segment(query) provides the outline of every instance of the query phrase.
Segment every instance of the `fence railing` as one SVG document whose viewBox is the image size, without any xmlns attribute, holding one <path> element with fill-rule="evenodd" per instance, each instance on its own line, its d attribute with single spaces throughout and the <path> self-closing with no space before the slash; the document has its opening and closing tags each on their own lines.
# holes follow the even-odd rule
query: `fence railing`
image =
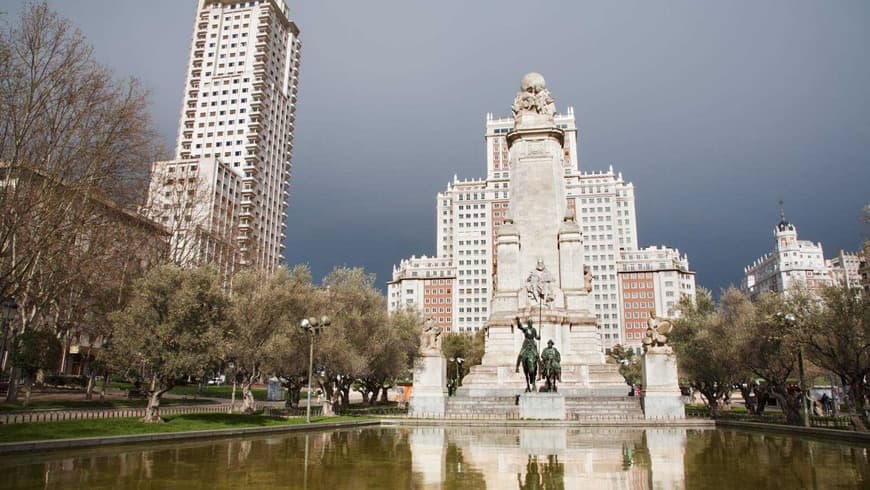
<svg viewBox="0 0 870 490">
<path fill-rule="evenodd" d="M 107 409 L 63 409 L 41 410 L 10 412 L 0 412 L 0 424 L 14 424 L 79 420 L 145 417 L 146 407 L 131 407 L 129 408 Z M 160 408 L 160 416 L 211 413 L 226 413 L 230 411 L 230 404 L 214 405 L 169 406 Z"/>
<path fill-rule="evenodd" d="M 761 423 L 781 425 L 796 425 L 794 424 L 789 424 L 784 414 L 777 412 L 770 412 L 759 415 L 755 415 L 747 412 L 738 412 L 720 411 L 714 417 L 707 407 L 686 406 L 686 415 L 690 417 L 714 418 L 714 419 Z M 853 423 L 850 417 L 846 416 L 819 416 L 813 415 L 809 418 L 811 427 L 828 428 L 847 430 L 853 430 Z"/>
</svg>

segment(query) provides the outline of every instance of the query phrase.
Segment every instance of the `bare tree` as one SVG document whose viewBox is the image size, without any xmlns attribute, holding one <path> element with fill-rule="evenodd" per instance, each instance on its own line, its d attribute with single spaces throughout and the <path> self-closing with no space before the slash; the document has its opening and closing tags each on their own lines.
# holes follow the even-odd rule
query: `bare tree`
<svg viewBox="0 0 870 490">
<path fill-rule="evenodd" d="M 15 24 L 7 24 L 0 35 L 0 298 L 12 298 L 18 306 L 19 316 L 16 334 L 23 334 L 35 323 L 51 324 L 50 309 L 70 280 L 70 251 L 82 246 L 87 239 L 82 231 L 93 225 L 94 203 L 109 198 L 125 205 L 136 203 L 142 196 L 146 166 L 158 153 L 147 109 L 145 95 L 135 80 L 115 82 L 110 71 L 95 62 L 91 48 L 80 33 L 50 10 L 44 2 L 27 3 Z M 14 374 L 9 394 L 13 399 L 17 392 Z"/>
</svg>

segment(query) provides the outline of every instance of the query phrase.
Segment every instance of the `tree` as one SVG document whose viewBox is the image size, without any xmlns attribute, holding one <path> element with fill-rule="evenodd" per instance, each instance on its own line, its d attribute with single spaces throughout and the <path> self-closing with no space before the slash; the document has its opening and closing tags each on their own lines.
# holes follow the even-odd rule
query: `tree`
<svg viewBox="0 0 870 490">
<path fill-rule="evenodd" d="M 806 353 L 809 360 L 818 366 L 834 373 L 839 377 L 844 387 L 848 387 L 850 406 L 853 414 L 863 412 L 868 394 L 867 377 L 870 373 L 870 296 L 854 289 L 849 289 L 847 285 L 825 288 L 821 293 L 822 303 L 803 318 L 801 327 Z"/>
<path fill-rule="evenodd" d="M 633 386 L 642 384 L 642 369 L 640 357 L 635 355 L 634 349 L 626 348 L 620 344 L 616 344 L 611 350 L 609 356 L 611 360 L 619 365 L 619 371 L 628 385 Z"/>
<path fill-rule="evenodd" d="M 244 413 L 254 413 L 254 402 L 251 387 L 264 371 L 270 368 L 278 370 L 274 362 L 269 362 L 267 346 L 281 332 L 293 329 L 297 319 L 304 316 L 304 310 L 312 292 L 310 272 L 306 266 L 298 266 L 289 271 L 282 267 L 271 273 L 249 270 L 238 273 L 233 277 L 231 310 L 232 326 L 227 355 L 227 359 L 235 363 L 237 375 L 241 380 Z"/>
<path fill-rule="evenodd" d="M 709 291 L 701 289 L 697 294 L 694 302 L 688 298 L 682 298 L 679 303 L 680 317 L 674 321 L 674 329 L 670 337 L 670 341 L 676 353 L 681 375 L 691 387 L 701 393 L 705 403 L 715 415 L 719 407 L 726 399 L 735 381 L 736 367 L 735 354 L 728 341 L 729 330 L 716 311 L 716 306 Z"/>
<path fill-rule="evenodd" d="M 798 373 L 798 355 L 800 348 L 800 335 L 795 325 L 786 320 L 788 313 L 795 310 L 795 303 L 772 292 L 761 295 L 752 306 L 751 320 L 747 329 L 748 333 L 742 344 L 740 355 L 741 365 L 750 371 L 754 376 L 763 380 L 770 394 L 776 399 L 788 422 L 796 425 L 801 423 L 802 393 L 793 381 Z"/>
<path fill-rule="evenodd" d="M 41 262 L 59 260 L 84 224 L 80 218 L 89 214 L 81 208 L 82 199 L 98 195 L 106 196 L 124 204 L 138 202 L 144 187 L 142 182 L 147 173 L 147 165 L 157 153 L 155 132 L 151 126 L 145 95 L 135 80 L 115 82 L 110 71 L 95 62 L 92 50 L 80 32 L 48 9 L 45 2 L 27 4 L 16 26 L 7 26 L 0 37 L 0 161 L 5 182 L 0 195 L 0 296 L 13 297 L 26 284 L 32 269 Z"/>
<path fill-rule="evenodd" d="M 159 409 L 161 396 L 173 387 L 177 379 L 187 374 L 201 372 L 213 361 L 220 358 L 225 350 L 228 327 L 229 307 L 228 298 L 221 288 L 217 273 L 210 268 L 182 269 L 174 265 L 166 265 L 154 269 L 135 283 L 132 297 L 128 306 L 110 316 L 112 322 L 111 361 L 115 367 L 142 372 L 148 381 L 149 400 L 144 422 L 160 422 Z"/>
<path fill-rule="evenodd" d="M 58 328 L 56 306 L 61 299 L 77 301 L 75 291 L 70 289 L 71 271 L 79 268 L 75 262 L 92 255 L 78 253 L 90 238 L 86 233 L 94 224 L 95 211 L 105 199 L 127 205 L 138 204 L 147 170 L 145 166 L 158 152 L 144 94 L 135 80 L 115 82 L 110 71 L 95 62 L 92 50 L 82 35 L 67 22 L 49 10 L 45 2 L 33 2 L 26 5 L 16 23 L 5 28 L 0 36 L 0 299 L 13 298 L 19 310 L 16 334 L 23 334 L 38 324 L 43 328 Z M 18 369 L 13 369 L 7 399 L 15 399 Z"/>
<path fill-rule="evenodd" d="M 466 369 L 481 363 L 484 354 L 486 330 L 480 330 L 472 334 L 452 334 L 442 336 L 442 352 L 446 358 L 455 358 L 459 357 L 463 358 Z"/>
<path fill-rule="evenodd" d="M 28 406 L 31 396 L 32 386 L 37 372 L 41 369 L 54 369 L 60 360 L 61 345 L 56 336 L 50 332 L 43 329 L 32 329 L 18 336 L 15 340 L 15 355 L 17 364 L 24 376 L 26 393 L 24 406 Z"/>
</svg>

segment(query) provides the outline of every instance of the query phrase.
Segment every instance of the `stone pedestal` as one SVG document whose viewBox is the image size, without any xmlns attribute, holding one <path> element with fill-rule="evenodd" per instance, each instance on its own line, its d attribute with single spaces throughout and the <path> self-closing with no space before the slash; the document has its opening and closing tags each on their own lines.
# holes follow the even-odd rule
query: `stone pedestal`
<svg viewBox="0 0 870 490">
<path fill-rule="evenodd" d="M 413 391 L 409 402 L 410 406 L 409 413 L 412 417 L 425 417 L 430 416 L 441 417 L 445 415 L 447 396 L 446 382 L 447 364 L 446 360 L 441 354 L 427 354 L 415 360 Z"/>
<path fill-rule="evenodd" d="M 525 393 L 519 396 L 520 418 L 530 420 L 564 420 L 566 417 L 565 400 L 563 395 L 558 393 Z"/>
<path fill-rule="evenodd" d="M 646 419 L 666 418 L 671 419 L 681 419 L 685 417 L 685 411 L 678 383 L 676 357 L 671 348 L 667 346 L 663 347 L 650 347 L 643 357 L 643 368 L 644 414 Z"/>
</svg>

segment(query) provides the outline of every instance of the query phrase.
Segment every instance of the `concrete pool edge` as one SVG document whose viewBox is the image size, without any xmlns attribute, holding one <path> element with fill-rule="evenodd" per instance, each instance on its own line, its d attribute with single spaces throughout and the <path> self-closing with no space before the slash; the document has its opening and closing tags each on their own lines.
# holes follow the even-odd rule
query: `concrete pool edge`
<svg viewBox="0 0 870 490">
<path fill-rule="evenodd" d="M 617 423 L 600 422 L 596 423 L 569 421 L 478 420 L 447 419 L 383 418 L 357 421 L 327 422 L 310 424 L 178 432 L 65 439 L 0 443 L 0 455 L 20 453 L 131 444 L 229 437 L 338 429 L 373 426 L 476 426 L 497 424 L 502 427 L 631 428 L 722 428 L 745 429 L 791 435 L 800 435 L 861 444 L 870 444 L 870 433 L 818 428 L 809 428 L 749 422 L 697 419 L 646 422 L 642 421 Z"/>
<path fill-rule="evenodd" d="M 739 429 L 748 429 L 789 435 L 808 436 L 843 442 L 848 442 L 866 445 L 870 445 L 870 432 L 861 432 L 813 427 L 790 426 L 784 425 L 740 421 L 716 420 L 715 423 L 716 427 Z"/>
<path fill-rule="evenodd" d="M 237 436 L 270 434 L 314 430 L 335 429 L 382 425 L 378 418 L 358 421 L 331 422 L 263 427 L 255 427 L 174 432 L 149 434 L 125 435 L 79 438 L 0 443 L 0 455 L 27 452 L 85 448 L 91 447 L 183 440 L 217 438 Z"/>
</svg>

